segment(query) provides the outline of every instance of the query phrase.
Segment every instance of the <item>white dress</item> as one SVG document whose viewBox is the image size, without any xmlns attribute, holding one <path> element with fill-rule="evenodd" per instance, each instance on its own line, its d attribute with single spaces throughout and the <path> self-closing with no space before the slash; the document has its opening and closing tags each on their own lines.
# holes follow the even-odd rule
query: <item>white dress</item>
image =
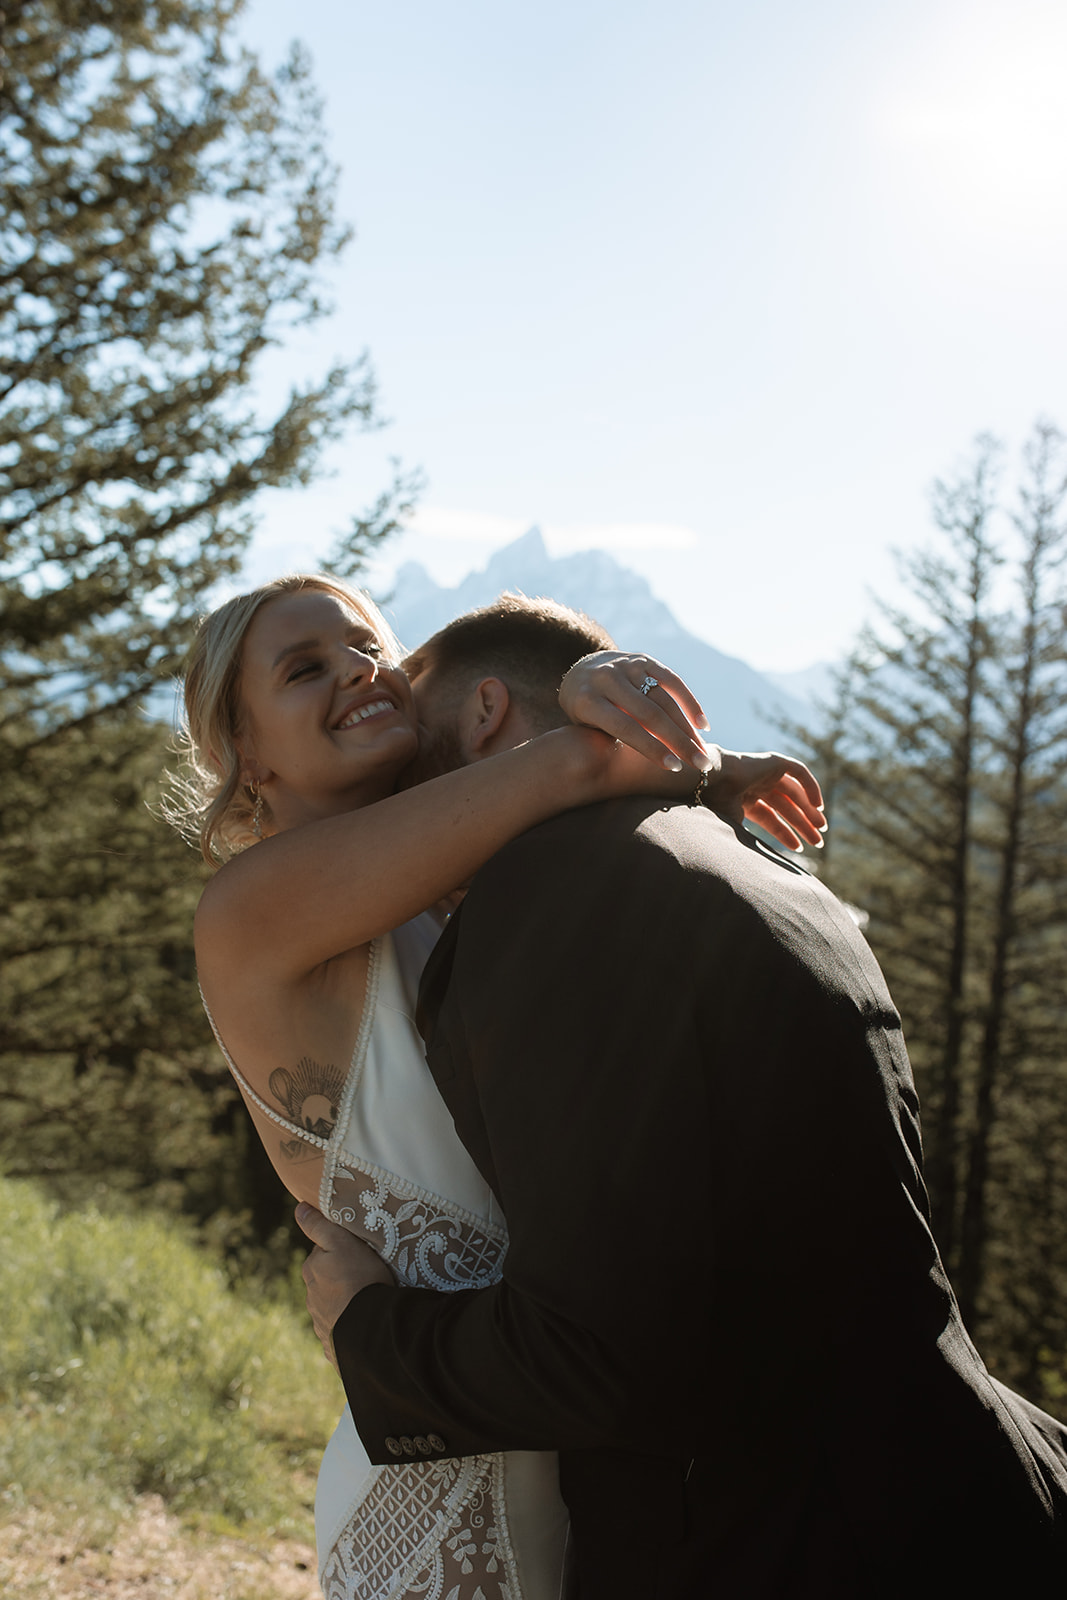
<svg viewBox="0 0 1067 1600">
<path fill-rule="evenodd" d="M 329 1140 L 312 1137 L 258 1098 L 218 1040 L 240 1087 L 273 1121 L 323 1148 L 324 1158 L 319 1203 L 324 1214 L 370 1243 L 402 1283 L 445 1291 L 490 1285 L 499 1279 L 508 1241 L 504 1223 L 491 1191 L 461 1143 L 427 1066 L 413 1016 L 419 976 L 439 930 L 431 917 L 424 916 L 373 942 L 362 1023 L 346 1078 L 337 1120 Z M 556 1456 L 548 1453 L 511 1452 L 383 1465 L 370 1464 L 347 1406 L 323 1457 L 315 1508 L 320 1580 L 327 1600 L 558 1600 L 568 1520 L 559 1494 Z"/>
</svg>

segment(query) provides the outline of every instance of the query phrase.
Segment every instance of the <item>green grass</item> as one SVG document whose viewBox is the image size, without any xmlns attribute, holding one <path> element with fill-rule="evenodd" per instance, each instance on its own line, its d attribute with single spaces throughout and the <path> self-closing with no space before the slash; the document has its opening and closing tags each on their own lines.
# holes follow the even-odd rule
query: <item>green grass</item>
<svg viewBox="0 0 1067 1600">
<path fill-rule="evenodd" d="M 223 1274 L 173 1224 L 157 1216 L 62 1212 L 30 1184 L 0 1178 L 0 1496 L 9 1508 L 28 1501 L 119 1513 L 138 1494 L 155 1492 L 184 1517 L 223 1527 L 252 1525 L 307 1539 L 310 1530 L 309 1491 L 319 1455 L 343 1405 L 343 1394 L 305 1319 L 287 1303 L 256 1304 L 228 1286 Z M 302 1505 L 293 1483 L 304 1483 Z"/>
</svg>

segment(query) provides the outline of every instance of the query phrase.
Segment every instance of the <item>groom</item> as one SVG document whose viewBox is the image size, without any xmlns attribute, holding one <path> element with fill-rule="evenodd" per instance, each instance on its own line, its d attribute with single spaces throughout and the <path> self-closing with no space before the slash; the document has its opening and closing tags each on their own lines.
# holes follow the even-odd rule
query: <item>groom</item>
<svg viewBox="0 0 1067 1600">
<path fill-rule="evenodd" d="M 502 1203 L 511 1241 L 501 1284 L 453 1294 L 397 1287 L 361 1242 L 301 1207 L 305 1229 L 318 1245 L 305 1270 L 315 1328 L 332 1344 L 358 1429 L 373 1461 L 391 1462 L 404 1438 L 441 1455 L 556 1448 L 572 1526 L 573 1593 L 583 1600 L 862 1600 L 1062 1592 L 1067 1570 L 1067 1455 L 1064 1429 L 990 1378 L 962 1326 L 929 1229 L 914 1087 L 896 1012 L 874 959 L 845 910 L 820 884 L 702 807 L 637 797 L 561 814 L 508 845 L 480 871 L 430 959 L 419 998 L 428 1062 L 463 1140 Z M 513 602 L 458 620 L 411 660 L 418 707 L 437 763 L 464 765 L 542 730 L 560 675 L 547 641 L 538 680 L 537 607 Z"/>
</svg>

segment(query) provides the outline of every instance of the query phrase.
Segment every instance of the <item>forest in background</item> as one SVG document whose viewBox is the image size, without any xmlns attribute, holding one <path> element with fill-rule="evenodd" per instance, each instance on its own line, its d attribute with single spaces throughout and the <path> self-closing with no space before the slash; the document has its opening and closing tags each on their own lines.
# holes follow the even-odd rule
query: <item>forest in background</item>
<svg viewBox="0 0 1067 1600">
<path fill-rule="evenodd" d="M 140 1530 L 162 1528 L 177 1554 L 166 1581 L 185 1593 L 251 1600 L 266 1560 L 274 1593 L 313 1592 L 310 1509 L 315 1462 L 344 1401 L 299 1305 L 295 1224 L 219 1060 L 199 1003 L 189 932 L 204 873 L 193 853 L 155 815 L 173 738 L 160 716 L 196 621 L 215 585 L 238 574 L 262 489 L 308 483 L 329 441 L 377 423 L 373 375 L 365 356 L 310 378 L 271 412 L 256 396 L 269 350 L 328 313 L 324 276 L 348 236 L 334 215 L 335 171 L 322 146 L 320 105 L 299 49 L 272 75 L 234 42 L 239 0 L 4 0 L 0 54 L 0 776 L 5 803 L 0 845 L 0 1195 L 9 1249 L 0 1353 L 0 1576 L 26 1593 L 71 1593 L 115 1579 L 114 1528 L 122 1522 L 146 1581 L 159 1578 Z M 388 532 L 408 490 L 400 480 L 336 542 L 335 570 L 356 572 L 363 552 Z M 234 1534 L 298 1541 L 284 1558 L 232 1542 L 205 1590 L 185 1556 Z"/>
<path fill-rule="evenodd" d="M 826 884 L 859 909 L 902 1016 L 921 1099 L 925 1165 L 935 1234 L 970 1330 L 994 1373 L 1056 1412 L 1067 1398 L 1067 616 L 1067 439 L 1048 421 L 1037 423 L 1007 484 L 1003 450 L 995 439 L 979 437 L 969 463 L 932 489 L 933 528 L 928 543 L 899 558 L 909 603 L 882 607 L 837 675 L 836 698 L 823 708 L 819 730 L 794 729 L 825 787 L 831 828 L 820 871 Z"/>
<path fill-rule="evenodd" d="M 0 1172 L 35 1183 L 63 1209 L 172 1217 L 245 1293 L 288 1278 L 300 1236 L 211 1038 L 198 998 L 189 931 L 205 868 L 156 815 L 173 735 L 157 709 L 213 586 L 239 572 L 262 488 L 309 482 L 326 442 L 376 421 L 373 374 L 363 358 L 319 376 L 266 416 L 254 401 L 256 375 L 270 346 L 328 311 L 322 274 L 346 238 L 333 213 L 334 172 L 321 143 L 319 106 L 299 51 L 273 78 L 232 44 L 232 0 L 117 0 L 108 6 L 5 0 L 3 84 L 0 94 L 0 772 L 5 802 L 0 854 Z M 1067 1403 L 1067 939 L 1067 703 L 1064 644 L 1065 446 L 1053 425 L 1039 424 L 1016 473 L 987 439 L 957 476 L 935 487 L 930 539 L 905 562 L 913 603 L 883 612 L 859 641 L 819 726 L 787 736 L 812 762 L 827 792 L 832 830 L 820 873 L 861 912 L 902 1014 L 918 1077 L 935 1225 L 973 1331 L 993 1371 L 1055 1411 Z M 412 480 L 400 477 L 339 541 L 330 565 L 349 576 L 393 528 Z"/>
<path fill-rule="evenodd" d="M 191 916 L 204 876 L 195 856 L 155 818 L 163 771 L 173 763 L 167 703 L 193 628 L 216 584 L 239 573 L 262 490 L 310 482 L 325 446 L 348 430 L 377 427 L 374 376 L 365 354 L 309 380 L 272 413 L 257 402 L 257 383 L 271 348 L 329 313 L 324 278 L 349 236 L 334 214 L 336 172 L 322 145 L 320 105 L 299 47 L 273 77 L 233 37 L 240 0 L 127 0 L 87 5 L 58 0 L 6 0 L 0 73 L 0 778 L 6 799 L 0 862 L 2 1168 L 41 1180 L 62 1201 L 152 1205 L 187 1216 L 240 1270 L 292 1245 L 287 1205 L 246 1126 L 200 1010 L 189 940 Z M 365 553 L 394 527 L 413 480 L 399 476 L 335 544 L 332 571 L 357 574 Z"/>
</svg>

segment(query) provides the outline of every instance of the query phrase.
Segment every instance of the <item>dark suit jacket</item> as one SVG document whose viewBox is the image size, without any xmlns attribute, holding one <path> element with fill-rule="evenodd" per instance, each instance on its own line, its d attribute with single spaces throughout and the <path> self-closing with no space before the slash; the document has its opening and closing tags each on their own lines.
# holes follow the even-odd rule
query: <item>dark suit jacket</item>
<svg viewBox="0 0 1067 1600">
<path fill-rule="evenodd" d="M 706 810 L 636 798 L 564 814 L 514 841 L 482 869 L 429 964 L 421 996 L 429 1063 L 463 1141 L 502 1202 L 511 1237 L 503 1282 L 491 1289 L 450 1294 L 374 1286 L 357 1295 L 338 1322 L 333 1342 L 358 1429 L 374 1461 L 389 1461 L 386 1436 L 432 1434 L 453 1455 L 511 1448 L 559 1449 L 583 1600 L 713 1595 L 719 1600 L 870 1600 L 874 1596 L 1025 1592 L 1067 1576 L 1067 1437 L 1059 1425 L 992 1382 L 963 1329 L 929 1229 L 914 1086 L 896 1012 L 874 959 L 845 910 L 818 882 L 761 850 Z"/>
</svg>

